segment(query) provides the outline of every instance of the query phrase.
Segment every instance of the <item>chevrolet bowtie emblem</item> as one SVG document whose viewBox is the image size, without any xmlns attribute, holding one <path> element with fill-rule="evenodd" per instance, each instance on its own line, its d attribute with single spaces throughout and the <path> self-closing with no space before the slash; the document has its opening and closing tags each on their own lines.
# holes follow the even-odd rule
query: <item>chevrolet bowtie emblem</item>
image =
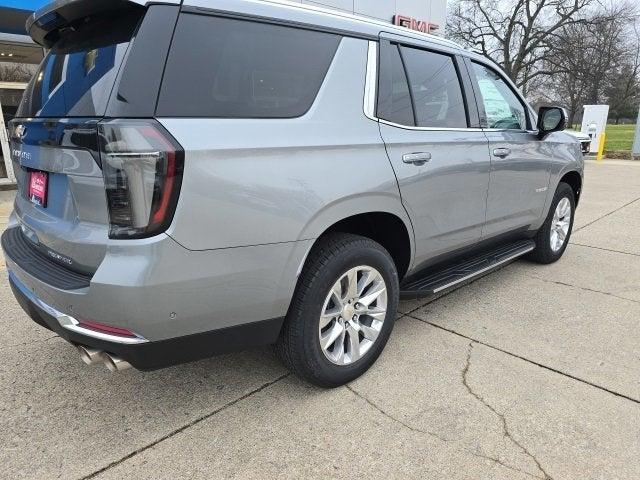
<svg viewBox="0 0 640 480">
<path fill-rule="evenodd" d="M 22 124 L 20 124 L 15 127 L 14 132 L 15 136 L 19 139 L 22 140 L 26 134 L 26 127 Z"/>
</svg>

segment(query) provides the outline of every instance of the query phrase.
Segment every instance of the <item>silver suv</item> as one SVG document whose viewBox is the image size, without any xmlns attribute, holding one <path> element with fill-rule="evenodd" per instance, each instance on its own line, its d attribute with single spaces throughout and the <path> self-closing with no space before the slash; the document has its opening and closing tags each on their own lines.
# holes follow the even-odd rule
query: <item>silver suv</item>
<svg viewBox="0 0 640 480">
<path fill-rule="evenodd" d="M 246 0 L 203 0 L 165 1 L 59 0 L 32 15 L 27 25 L 31 37 L 50 51 L 29 86 L 11 129 L 11 151 L 19 187 L 14 212 L 2 240 L 13 292 L 32 319 L 78 347 L 85 363 L 104 363 L 113 371 L 133 367 L 150 370 L 238 349 L 270 344 L 288 367 L 315 385 L 338 386 L 359 376 L 376 361 L 392 332 L 399 298 L 438 295 L 524 255 L 542 264 L 559 260 L 568 244 L 584 173 L 579 142 L 563 131 L 567 118 L 562 108 L 543 108 L 537 116 L 497 65 L 442 39 L 370 20 L 287 3 Z"/>
</svg>

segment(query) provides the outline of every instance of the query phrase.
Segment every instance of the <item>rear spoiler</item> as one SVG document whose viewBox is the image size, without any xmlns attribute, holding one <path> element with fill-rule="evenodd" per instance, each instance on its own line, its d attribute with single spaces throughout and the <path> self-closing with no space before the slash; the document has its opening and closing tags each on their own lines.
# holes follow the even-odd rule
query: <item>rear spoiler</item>
<svg viewBox="0 0 640 480">
<path fill-rule="evenodd" d="M 124 12 L 143 8 L 153 0 L 55 0 L 33 13 L 26 22 L 26 28 L 27 32 L 35 42 L 46 48 L 51 48 L 66 29 L 72 29 L 75 23 L 87 17 L 112 12 Z M 157 3 L 161 3 L 179 5 L 182 0 L 165 0 Z"/>
</svg>

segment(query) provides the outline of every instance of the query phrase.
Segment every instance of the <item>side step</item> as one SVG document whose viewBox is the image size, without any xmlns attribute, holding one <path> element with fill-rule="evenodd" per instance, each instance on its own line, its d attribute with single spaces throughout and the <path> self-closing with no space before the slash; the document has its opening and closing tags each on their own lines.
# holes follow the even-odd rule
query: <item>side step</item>
<svg viewBox="0 0 640 480">
<path fill-rule="evenodd" d="M 457 264 L 447 266 L 443 269 L 435 271 L 429 270 L 421 277 L 412 279 L 408 282 L 401 284 L 401 298 L 409 299 L 436 295 L 444 291 L 484 275 L 499 267 L 524 255 L 535 249 L 536 243 L 532 240 L 522 240 L 517 242 L 501 246 L 464 260 Z"/>
</svg>

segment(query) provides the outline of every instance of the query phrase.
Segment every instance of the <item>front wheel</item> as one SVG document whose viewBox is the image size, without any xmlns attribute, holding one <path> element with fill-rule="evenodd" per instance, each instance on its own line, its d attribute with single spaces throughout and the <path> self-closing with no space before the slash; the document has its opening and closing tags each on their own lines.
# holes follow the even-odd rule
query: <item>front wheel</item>
<svg viewBox="0 0 640 480">
<path fill-rule="evenodd" d="M 573 190 L 567 183 L 560 183 L 554 196 L 549 213 L 545 222 L 535 236 L 536 248 L 530 255 L 531 260 L 543 264 L 550 264 L 560 259 L 567 248 L 572 231 L 575 213 L 575 198 Z"/>
<path fill-rule="evenodd" d="M 399 282 L 395 264 L 387 251 L 375 241 L 364 237 L 348 234 L 331 234 L 319 240 L 319 244 L 314 247 L 303 270 L 279 339 L 276 345 L 276 353 L 293 372 L 312 383 L 324 387 L 335 387 L 345 384 L 363 374 L 376 360 L 384 348 L 394 325 L 399 297 Z"/>
</svg>

